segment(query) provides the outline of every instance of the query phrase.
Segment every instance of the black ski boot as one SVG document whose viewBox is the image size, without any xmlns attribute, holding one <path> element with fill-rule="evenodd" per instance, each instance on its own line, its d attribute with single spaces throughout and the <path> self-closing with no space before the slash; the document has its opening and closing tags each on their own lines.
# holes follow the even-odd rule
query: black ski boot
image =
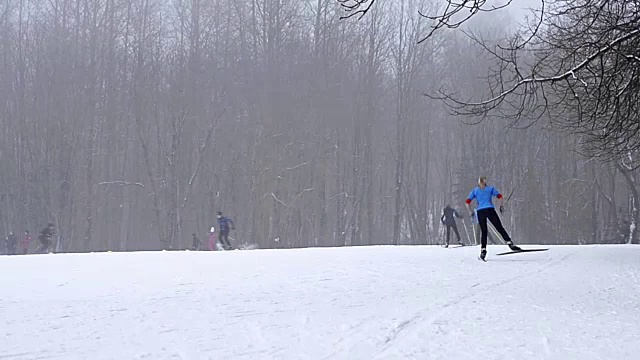
<svg viewBox="0 0 640 360">
<path fill-rule="evenodd" d="M 516 245 L 514 245 L 512 241 L 507 241 L 506 243 L 512 251 L 522 251 L 522 249 Z"/>
<path fill-rule="evenodd" d="M 487 261 L 485 260 L 487 252 L 487 251 L 484 247 L 483 249 L 482 247 L 479 259 L 483 261 Z"/>
<path fill-rule="evenodd" d="M 458 244 L 461 246 L 465 246 L 465 245 L 462 241 L 458 241 Z"/>
</svg>

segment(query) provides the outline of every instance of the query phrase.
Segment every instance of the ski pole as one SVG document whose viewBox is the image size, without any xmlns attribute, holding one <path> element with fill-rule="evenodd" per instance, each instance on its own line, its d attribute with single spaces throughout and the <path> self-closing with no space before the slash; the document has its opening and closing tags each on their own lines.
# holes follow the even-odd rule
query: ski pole
<svg viewBox="0 0 640 360">
<path fill-rule="evenodd" d="M 488 225 L 496 237 L 505 244 L 507 244 L 506 243 L 502 237 L 493 226 L 493 224 L 489 224 L 488 222 L 487 226 Z"/>
<path fill-rule="evenodd" d="M 471 243 L 469 234 L 466 224 L 467 223 L 463 220 L 465 219 L 462 219 L 463 225 L 464 228 L 468 239 L 469 244 L 471 245 Z"/>
<path fill-rule="evenodd" d="M 477 236 L 477 229 L 478 225 L 472 222 L 473 231 L 474 239 L 474 245 L 478 245 Z"/>
</svg>

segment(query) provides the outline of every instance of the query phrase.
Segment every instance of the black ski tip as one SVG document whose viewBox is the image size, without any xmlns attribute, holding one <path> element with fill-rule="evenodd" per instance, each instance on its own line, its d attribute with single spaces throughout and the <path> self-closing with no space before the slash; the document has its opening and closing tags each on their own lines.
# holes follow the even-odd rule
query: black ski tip
<svg viewBox="0 0 640 360">
<path fill-rule="evenodd" d="M 516 251 L 511 251 L 495 254 L 498 256 L 502 255 L 513 254 L 529 252 L 537 252 L 550 250 L 547 248 L 540 248 L 538 249 L 523 249 Z"/>
</svg>

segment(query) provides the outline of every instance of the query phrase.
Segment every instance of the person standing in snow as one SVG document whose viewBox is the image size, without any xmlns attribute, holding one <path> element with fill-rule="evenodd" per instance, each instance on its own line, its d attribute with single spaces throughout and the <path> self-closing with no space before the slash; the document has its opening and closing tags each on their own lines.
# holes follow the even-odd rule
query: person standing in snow
<svg viewBox="0 0 640 360">
<path fill-rule="evenodd" d="M 12 232 L 10 232 L 6 239 L 6 243 L 7 253 L 9 255 L 16 255 L 17 247 L 17 239 L 16 235 Z"/>
<path fill-rule="evenodd" d="M 31 240 L 32 240 L 31 236 L 28 230 L 26 230 L 23 237 L 21 245 L 22 247 L 22 252 L 24 255 L 28 254 L 29 249 Z"/>
<path fill-rule="evenodd" d="M 221 211 L 217 211 L 217 219 L 219 227 L 219 232 L 218 237 L 223 249 L 227 250 L 231 249 L 231 245 L 229 242 L 229 234 L 230 230 L 236 230 L 233 221 L 229 218 L 223 216 Z"/>
<path fill-rule="evenodd" d="M 511 239 L 502 224 L 500 218 L 495 210 L 492 199 L 495 197 L 500 201 L 499 211 L 504 214 L 504 202 L 502 194 L 494 187 L 487 185 L 487 180 L 485 176 L 481 176 L 478 181 L 478 186 L 471 191 L 466 201 L 466 205 L 472 217 L 471 204 L 473 200 L 477 200 L 477 216 L 481 231 L 481 252 L 480 257 L 483 261 L 486 256 L 486 250 L 488 230 L 487 220 L 491 222 L 499 233 L 503 238 L 512 251 L 518 251 L 522 250 L 518 246 L 514 245 Z"/>
<path fill-rule="evenodd" d="M 453 229 L 457 238 L 458 243 L 462 246 L 465 245 L 462 243 L 455 219 L 456 217 L 461 218 L 458 212 L 449 205 L 451 204 L 447 204 L 445 208 L 443 209 L 443 213 L 440 220 L 446 227 L 446 242 L 445 247 L 449 247 L 450 235 L 450 230 Z"/>
<path fill-rule="evenodd" d="M 193 233 L 192 236 L 192 250 L 196 251 L 200 250 L 201 241 L 200 240 L 197 236 L 196 233 Z"/>
<path fill-rule="evenodd" d="M 51 249 L 52 238 L 55 234 L 55 228 L 54 224 L 50 222 L 41 232 L 38 237 L 40 244 L 35 252 L 38 253 L 48 253 Z"/>
<path fill-rule="evenodd" d="M 215 251 L 216 249 L 216 243 L 215 228 L 213 227 L 211 227 L 209 237 L 209 250 L 211 251 Z"/>
</svg>

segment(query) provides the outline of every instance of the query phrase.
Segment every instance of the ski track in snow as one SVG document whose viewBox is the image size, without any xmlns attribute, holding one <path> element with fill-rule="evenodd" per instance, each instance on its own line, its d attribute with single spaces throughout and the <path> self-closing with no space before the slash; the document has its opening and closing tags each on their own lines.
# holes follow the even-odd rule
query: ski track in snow
<svg viewBox="0 0 640 360">
<path fill-rule="evenodd" d="M 490 246 L 487 264 L 477 260 L 478 247 L 451 250 L 438 247 L 368 247 L 218 252 L 164 252 L 67 254 L 0 257 L 0 316 L 5 323 L 0 329 L 0 359 L 152 359 L 477 359 L 637 359 L 640 351 L 640 245 L 601 246 L 553 246 L 546 252 L 496 256 L 505 246 Z"/>
</svg>

